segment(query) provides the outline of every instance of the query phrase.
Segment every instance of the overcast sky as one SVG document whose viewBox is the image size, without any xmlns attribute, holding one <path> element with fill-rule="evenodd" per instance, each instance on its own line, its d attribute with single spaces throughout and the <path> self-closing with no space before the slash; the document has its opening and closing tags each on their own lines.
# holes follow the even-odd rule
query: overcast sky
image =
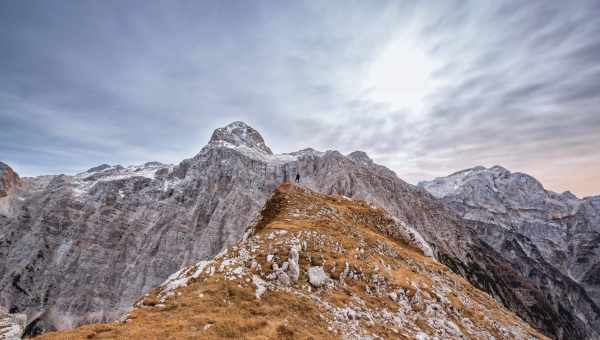
<svg viewBox="0 0 600 340">
<path fill-rule="evenodd" d="M 22 175 L 73 173 L 101 163 L 135 164 L 155 160 L 174 164 L 197 153 L 207 142 L 213 129 L 239 119 L 257 128 L 275 152 L 288 152 L 309 146 L 320 149 L 365 150 L 374 160 L 393 169 L 402 178 L 413 183 L 477 165 L 499 165 L 536 176 L 551 191 L 571 190 L 580 196 L 600 194 L 600 1 L 517 1 L 513 2 L 463 1 L 416 2 L 384 1 L 188 1 L 0 1 L 0 158 Z"/>
</svg>

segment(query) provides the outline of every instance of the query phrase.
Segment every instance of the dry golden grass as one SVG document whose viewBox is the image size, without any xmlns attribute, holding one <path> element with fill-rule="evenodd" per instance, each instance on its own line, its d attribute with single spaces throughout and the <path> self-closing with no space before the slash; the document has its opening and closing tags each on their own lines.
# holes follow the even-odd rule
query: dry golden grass
<svg viewBox="0 0 600 340">
<path fill-rule="evenodd" d="M 273 292 L 265 294 L 258 304 L 252 288 L 241 288 L 229 282 L 226 284 L 216 275 L 201 285 L 193 284 L 183 289 L 182 295 L 170 300 L 164 308 L 146 308 L 134 310 L 131 315 L 132 320 L 126 323 L 115 323 L 83 326 L 70 332 L 55 332 L 42 335 L 40 339 L 326 339 L 330 338 L 326 325 L 318 316 L 321 312 L 310 302 L 290 296 L 282 292 Z"/>
</svg>

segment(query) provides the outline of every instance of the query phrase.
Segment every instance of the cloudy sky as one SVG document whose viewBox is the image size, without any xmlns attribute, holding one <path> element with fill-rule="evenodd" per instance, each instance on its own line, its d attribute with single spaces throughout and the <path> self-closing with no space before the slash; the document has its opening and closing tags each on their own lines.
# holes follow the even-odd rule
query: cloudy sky
<svg viewBox="0 0 600 340">
<path fill-rule="evenodd" d="M 287 152 L 310 146 L 318 149 L 363 150 L 411 183 L 478 165 L 499 165 L 536 176 L 549 190 L 570 190 L 581 196 L 600 193 L 600 1 L 518 1 L 512 2 L 462 1 L 372 1 L 211 1 L 4 1 L 0 2 L 0 158 L 23 175 L 71 173 L 102 163 L 134 164 L 152 160 L 174 163 L 194 155 L 207 142 L 213 129 L 239 119 L 257 128 L 275 152 Z"/>
</svg>

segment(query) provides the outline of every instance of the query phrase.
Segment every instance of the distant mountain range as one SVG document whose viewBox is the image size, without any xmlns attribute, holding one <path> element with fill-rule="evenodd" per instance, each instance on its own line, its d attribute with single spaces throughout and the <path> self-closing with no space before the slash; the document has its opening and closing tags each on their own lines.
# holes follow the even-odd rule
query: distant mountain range
<svg viewBox="0 0 600 340">
<path fill-rule="evenodd" d="M 461 171 L 448 176 L 418 184 L 443 201 L 463 218 L 495 226 L 481 229 L 479 237 L 496 250 L 508 257 L 516 258 L 525 257 L 535 260 L 538 264 L 531 266 L 520 266 L 518 271 L 550 294 L 555 291 L 554 282 L 548 280 L 540 273 L 542 266 L 559 271 L 564 281 L 572 281 L 584 289 L 596 306 L 600 306 L 600 196 L 596 196 L 579 199 L 569 191 L 559 194 L 547 190 L 534 178 L 524 173 L 512 173 L 498 165 L 491 168 L 477 167 Z"/>
<path fill-rule="evenodd" d="M 181 268 L 213 257 L 241 240 L 247 227 L 255 219 L 274 190 L 300 172 L 302 186 L 316 192 L 341 195 L 362 200 L 382 209 L 421 238 L 433 257 L 493 297 L 544 334 L 557 339 L 598 339 L 600 327 L 598 260 L 597 252 L 600 206 L 598 198 L 578 199 L 572 195 L 547 192 L 529 176 L 511 173 L 499 167 L 490 169 L 476 168 L 414 186 L 399 179 L 393 171 L 375 163 L 362 151 L 344 155 L 336 151 L 322 152 L 309 149 L 275 156 L 257 131 L 242 122 L 235 122 L 214 132 L 208 144 L 198 154 L 175 165 L 150 162 L 139 166 L 101 165 L 74 176 L 61 175 L 20 178 L 5 164 L 0 165 L 0 303 L 10 314 L 26 314 L 25 333 L 31 335 L 57 329 L 69 329 L 81 324 L 116 320 L 129 311 L 134 302 Z"/>
</svg>

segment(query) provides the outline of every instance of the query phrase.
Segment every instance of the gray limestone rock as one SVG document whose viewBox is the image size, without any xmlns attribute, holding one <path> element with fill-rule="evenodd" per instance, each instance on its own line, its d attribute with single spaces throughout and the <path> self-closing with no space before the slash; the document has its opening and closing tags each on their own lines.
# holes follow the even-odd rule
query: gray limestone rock
<svg viewBox="0 0 600 340">
<path fill-rule="evenodd" d="M 290 250 L 288 258 L 288 274 L 292 282 L 297 282 L 299 278 L 300 273 L 299 260 L 299 253 L 298 248 L 294 246 L 289 249 Z"/>
<path fill-rule="evenodd" d="M 0 340 L 20 340 L 25 330 L 27 318 L 26 314 L 12 314 L 0 307 Z"/>
<path fill-rule="evenodd" d="M 598 197 L 578 198 L 570 192 L 559 194 L 544 189 L 541 183 L 527 174 L 513 173 L 497 165 L 488 169 L 481 166 L 418 184 L 423 188 L 444 201 L 447 206 L 465 219 L 476 222 L 480 239 L 512 261 L 522 275 L 544 292 L 554 308 L 571 310 L 575 321 L 582 318 L 597 330 L 600 301 L 600 224 L 600 201 Z"/>
<path fill-rule="evenodd" d="M 330 280 L 329 276 L 325 272 L 322 266 L 313 266 L 309 267 L 307 272 L 309 280 L 309 283 L 316 288 L 318 288 L 324 285 Z"/>
<path fill-rule="evenodd" d="M 483 239 L 496 249 L 502 251 L 514 247 L 522 248 L 529 257 L 538 257 L 583 287 L 596 304 L 600 306 L 600 281 L 595 280 L 600 266 L 600 208 L 598 196 L 579 199 L 570 192 L 559 194 L 545 190 L 541 184 L 531 176 L 520 173 L 512 173 L 502 167 L 496 166 L 489 169 L 479 167 L 462 171 L 448 176 L 419 184 L 444 201 L 464 218 L 497 226 L 498 231 L 489 231 L 482 234 Z M 525 241 L 507 239 L 505 229 L 522 236 Z"/>
<path fill-rule="evenodd" d="M 224 145 L 227 143 L 236 147 L 246 147 L 250 149 L 255 149 L 261 152 L 271 155 L 273 154 L 269 147 L 265 143 L 261 135 L 256 130 L 244 123 L 238 121 L 230 124 L 225 127 L 216 129 L 213 133 L 210 142 L 214 144 L 221 143 Z"/>
</svg>

